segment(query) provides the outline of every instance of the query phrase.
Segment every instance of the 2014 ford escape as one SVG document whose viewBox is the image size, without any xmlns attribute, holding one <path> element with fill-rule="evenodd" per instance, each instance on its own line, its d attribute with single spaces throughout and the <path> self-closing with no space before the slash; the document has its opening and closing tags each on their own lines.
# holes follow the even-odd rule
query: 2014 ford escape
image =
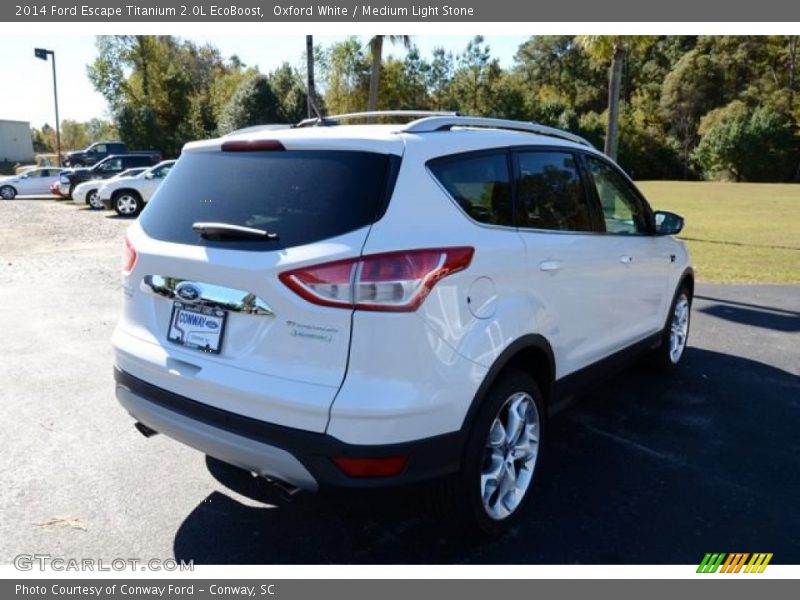
<svg viewBox="0 0 800 600">
<path fill-rule="evenodd" d="M 173 170 L 127 235 L 124 246 L 122 315 L 113 337 L 117 398 L 144 433 L 161 432 L 218 459 L 297 488 L 315 490 L 322 486 L 371 488 L 430 481 L 452 511 L 485 533 L 501 532 L 520 515 L 532 489 L 549 414 L 584 381 L 635 351 L 650 351 L 665 368 L 676 367 L 686 347 L 694 276 L 684 244 L 674 238 L 684 223 L 677 214 L 654 212 L 626 174 L 577 135 L 530 123 L 433 113 L 404 124 L 343 125 L 344 118 L 331 117 L 284 129 L 267 128 L 187 145 Z"/>
</svg>

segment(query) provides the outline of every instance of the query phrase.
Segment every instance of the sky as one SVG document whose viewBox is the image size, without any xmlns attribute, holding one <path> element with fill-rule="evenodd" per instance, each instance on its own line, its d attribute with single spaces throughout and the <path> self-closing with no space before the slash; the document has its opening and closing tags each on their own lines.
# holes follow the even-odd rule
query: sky
<svg viewBox="0 0 800 600">
<path fill-rule="evenodd" d="M 86 75 L 86 66 L 96 58 L 95 36 L 13 35 L 6 39 L 0 58 L 0 80 L 4 82 L 5 91 L 0 96 L 0 119 L 29 121 L 33 126 L 40 127 L 45 123 L 54 124 L 55 120 L 51 64 L 36 58 L 32 49 L 39 47 L 55 50 L 56 58 L 60 118 L 82 121 L 97 117 L 108 118 L 107 107 L 104 98 L 94 90 Z M 268 72 L 285 61 L 304 70 L 305 35 L 228 35 L 224 36 L 181 36 L 201 44 L 209 43 L 217 47 L 225 58 L 235 54 L 248 66 L 257 66 L 263 72 Z M 473 36 L 414 35 L 412 39 L 424 58 L 430 58 L 434 47 L 441 46 L 455 54 L 463 51 Z M 509 67 L 518 48 L 529 36 L 486 35 L 485 42 L 491 47 L 492 55 L 500 60 L 502 66 Z M 347 36 L 315 36 L 315 44 L 327 46 Z M 385 44 L 384 55 L 404 56 L 402 45 Z M 365 45 L 369 36 L 358 36 Z"/>
</svg>

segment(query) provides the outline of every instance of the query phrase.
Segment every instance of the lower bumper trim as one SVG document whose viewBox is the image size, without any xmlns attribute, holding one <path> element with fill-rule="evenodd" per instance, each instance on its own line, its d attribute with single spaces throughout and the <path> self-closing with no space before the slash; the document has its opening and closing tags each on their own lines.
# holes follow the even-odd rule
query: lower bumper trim
<svg viewBox="0 0 800 600">
<path fill-rule="evenodd" d="M 269 477 L 282 480 L 302 489 L 316 489 L 323 486 L 350 488 L 378 488 L 410 484 L 430 480 L 457 472 L 460 468 L 464 439 L 463 432 L 459 431 L 414 441 L 377 445 L 348 444 L 332 436 L 269 423 L 220 409 L 179 395 L 146 382 L 115 367 L 118 399 L 133 417 L 151 428 L 219 459 Z M 408 457 L 405 469 L 397 475 L 374 478 L 348 476 L 334 463 L 333 458 L 383 458 L 398 456 Z"/>
<path fill-rule="evenodd" d="M 121 405 L 142 424 L 155 431 L 161 433 L 218 459 L 263 476 L 282 480 L 304 490 L 316 491 L 318 486 L 315 479 L 296 458 L 284 450 L 218 429 L 196 421 L 158 406 L 128 389 L 117 386 L 117 398 Z"/>
</svg>

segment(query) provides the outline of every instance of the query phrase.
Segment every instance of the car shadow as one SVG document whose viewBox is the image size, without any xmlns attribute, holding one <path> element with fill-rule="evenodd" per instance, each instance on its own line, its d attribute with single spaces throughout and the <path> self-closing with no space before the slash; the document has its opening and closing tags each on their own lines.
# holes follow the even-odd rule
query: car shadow
<svg viewBox="0 0 800 600">
<path fill-rule="evenodd" d="M 185 519 L 174 536 L 174 557 L 200 564 L 362 564 L 371 563 L 404 564 L 697 564 L 708 551 L 774 552 L 776 564 L 800 562 L 800 516 L 796 508 L 800 495 L 800 378 L 795 375 L 753 360 L 689 347 L 679 374 L 669 378 L 640 363 L 612 378 L 548 423 L 549 442 L 537 477 L 539 485 L 523 519 L 501 539 L 480 541 L 423 517 L 423 491 L 411 489 L 362 494 L 301 494 L 288 501 L 276 487 L 213 459 L 206 461 L 211 474 L 230 491 L 213 490 Z"/>
<path fill-rule="evenodd" d="M 784 332 L 791 333 L 800 331 L 800 312 L 784 309 L 760 305 L 732 301 L 698 295 L 696 297 L 709 303 L 698 309 L 702 313 L 739 324 L 747 325 Z"/>
</svg>

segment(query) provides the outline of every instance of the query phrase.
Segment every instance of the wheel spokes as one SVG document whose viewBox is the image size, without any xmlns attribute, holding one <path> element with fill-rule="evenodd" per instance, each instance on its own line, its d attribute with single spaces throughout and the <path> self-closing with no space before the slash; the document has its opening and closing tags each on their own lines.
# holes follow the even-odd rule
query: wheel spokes
<svg viewBox="0 0 800 600">
<path fill-rule="evenodd" d="M 487 515 L 496 520 L 504 519 L 516 511 L 524 498 L 531 481 L 536 460 L 538 455 L 539 437 L 539 412 L 533 399 L 527 392 L 519 392 L 510 396 L 498 412 L 489 431 L 486 442 L 483 467 L 480 481 L 482 502 Z"/>
</svg>

